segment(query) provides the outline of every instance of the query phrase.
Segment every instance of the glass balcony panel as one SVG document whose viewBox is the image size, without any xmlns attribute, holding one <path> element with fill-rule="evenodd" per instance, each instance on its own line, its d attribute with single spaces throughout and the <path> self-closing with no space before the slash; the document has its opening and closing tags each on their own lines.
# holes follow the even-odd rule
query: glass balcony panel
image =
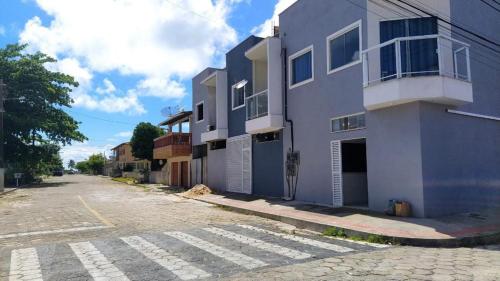
<svg viewBox="0 0 500 281">
<path fill-rule="evenodd" d="M 268 111 L 268 95 L 267 90 L 266 90 L 259 93 L 253 95 L 247 98 L 246 106 L 247 110 L 247 120 L 251 120 L 259 117 L 267 115 Z"/>
</svg>

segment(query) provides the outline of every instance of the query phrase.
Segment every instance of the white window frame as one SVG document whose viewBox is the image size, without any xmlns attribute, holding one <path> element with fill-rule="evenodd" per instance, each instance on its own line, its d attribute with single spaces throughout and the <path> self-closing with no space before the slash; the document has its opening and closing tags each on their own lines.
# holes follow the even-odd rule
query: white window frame
<svg viewBox="0 0 500 281">
<path fill-rule="evenodd" d="M 236 107 L 234 107 L 234 97 L 236 86 L 244 81 L 244 80 L 238 82 L 233 85 L 232 84 L 231 91 L 231 107 L 233 111 L 241 108 L 246 106 L 246 85 L 243 86 L 244 92 L 244 97 L 243 104 Z"/>
<path fill-rule="evenodd" d="M 196 115 L 196 119 L 195 123 L 200 123 L 204 121 L 205 113 L 204 101 L 200 101 L 202 102 L 198 102 L 195 106 Z M 198 110 L 198 106 L 201 104 L 203 104 L 203 119 L 199 120 L 198 120 L 199 118 L 198 113 L 199 115 Z"/>
<path fill-rule="evenodd" d="M 334 118 L 330 118 L 330 133 L 334 133 L 335 134 L 348 132 L 353 131 L 366 129 L 366 113 L 364 110 L 363 112 L 359 112 L 345 115 L 333 117 Z M 365 115 L 365 126 L 352 129 L 343 130 L 339 131 L 334 131 L 333 128 L 333 120 L 338 119 L 354 116 L 359 115 L 360 115 L 363 114 Z"/>
<path fill-rule="evenodd" d="M 314 61 L 314 46 L 310 45 L 299 51 L 289 56 L 288 61 L 288 83 L 289 89 L 292 89 L 303 85 L 314 81 L 314 70 L 315 66 Z M 311 61 L 312 73 L 312 77 L 308 79 L 295 84 L 292 84 L 292 80 L 293 70 L 292 61 L 296 58 L 300 56 L 309 52 L 310 51 L 311 53 Z"/>
<path fill-rule="evenodd" d="M 362 62 L 362 19 L 355 22 L 328 36 L 326 39 L 327 75 L 340 71 L 360 63 Z M 334 69 L 331 69 L 331 61 L 330 42 L 335 39 L 357 28 L 359 28 L 359 59 L 345 65 L 338 67 Z"/>
</svg>

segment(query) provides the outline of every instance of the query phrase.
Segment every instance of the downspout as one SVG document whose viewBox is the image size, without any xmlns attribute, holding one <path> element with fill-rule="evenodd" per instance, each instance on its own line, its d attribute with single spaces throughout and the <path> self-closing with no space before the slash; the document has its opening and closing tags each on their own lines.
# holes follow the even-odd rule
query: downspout
<svg viewBox="0 0 500 281">
<path fill-rule="evenodd" d="M 281 50 L 282 61 L 283 65 L 284 75 L 283 84 L 284 82 L 283 89 L 284 100 L 285 122 L 286 122 L 290 124 L 291 132 L 291 148 L 293 152 L 294 150 L 294 129 L 293 120 L 289 119 L 288 116 L 288 95 L 287 91 L 288 79 L 287 70 L 288 72 L 287 59 L 287 50 L 285 46 L 284 48 L 284 42 L 285 41 L 281 40 L 283 46 Z M 285 32 L 282 36 L 286 36 Z"/>
<path fill-rule="evenodd" d="M 289 193 L 288 192 L 289 197 L 284 199 L 289 200 L 295 200 L 296 191 L 297 189 L 298 177 L 299 165 L 300 161 L 299 158 L 298 153 L 295 152 L 294 143 L 294 125 L 293 120 L 290 119 L 288 115 L 288 75 L 287 54 L 287 50 L 283 40 L 281 40 L 281 46 L 282 44 L 281 52 L 283 67 L 284 78 L 282 83 L 284 99 L 284 117 L 286 123 L 290 124 L 290 131 L 291 147 L 287 153 L 286 168 L 286 176 L 288 189 Z M 283 37 L 285 37 L 287 33 L 283 33 Z"/>
</svg>

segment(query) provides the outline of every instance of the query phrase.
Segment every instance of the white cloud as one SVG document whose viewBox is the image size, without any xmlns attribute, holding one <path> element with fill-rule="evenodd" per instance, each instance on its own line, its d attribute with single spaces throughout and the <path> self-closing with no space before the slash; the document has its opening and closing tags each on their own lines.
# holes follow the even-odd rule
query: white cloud
<svg viewBox="0 0 500 281">
<path fill-rule="evenodd" d="M 162 98 L 181 98 L 188 94 L 182 84 L 176 81 L 170 80 L 163 78 L 159 78 L 153 77 L 147 79 L 141 80 L 138 84 L 135 90 L 139 95 L 146 96 L 150 96 Z"/>
<path fill-rule="evenodd" d="M 132 137 L 133 132 L 129 131 L 122 131 L 124 132 L 120 132 L 114 135 L 117 137 L 128 138 Z"/>
<path fill-rule="evenodd" d="M 62 72 L 72 76 L 81 84 L 72 93 L 72 97 L 74 101 L 73 105 L 77 107 L 82 107 L 91 110 L 98 110 L 109 113 L 126 112 L 130 114 L 137 115 L 145 113 L 146 111 L 135 92 L 130 92 L 124 95 L 119 96 L 112 93 L 115 91 L 109 91 L 109 94 L 103 97 L 101 96 L 92 95 L 92 83 L 93 75 L 89 68 L 83 67 L 77 59 L 73 58 L 65 58 L 55 63 L 46 66 L 52 70 Z M 104 79 L 104 84 L 106 85 L 106 80 L 111 84 L 106 86 L 108 88 L 113 87 L 111 81 Z"/>
<path fill-rule="evenodd" d="M 1 24 L 0 26 L 0 36 L 2 36 L 6 34 L 6 31 L 5 26 L 4 28 Z"/>
<path fill-rule="evenodd" d="M 144 0 L 140 1 L 126 0 L 119 1 L 113 0 L 36 0 L 37 5 L 52 18 L 51 23 L 43 23 L 39 17 L 34 17 L 28 21 L 20 35 L 20 43 L 29 43 L 32 50 L 39 50 L 68 63 L 75 68 L 70 70 L 77 74 L 82 89 L 73 94 L 76 106 L 108 112 L 127 112 L 135 114 L 145 113 L 145 109 L 140 102 L 140 97 L 147 96 L 178 99 L 186 96 L 187 92 L 180 81 L 188 79 L 205 67 L 220 61 L 228 48 L 237 42 L 237 33 L 226 21 L 232 7 L 242 0 Z M 104 82 L 104 87 L 92 88 L 92 78 L 97 73 L 105 73 L 115 71 L 123 75 L 137 75 L 143 79 L 134 88 L 118 90 L 113 84 Z M 95 95 L 94 92 L 107 95 Z"/>
<path fill-rule="evenodd" d="M 111 144 L 99 145 L 93 145 L 87 142 L 82 143 L 76 143 L 70 146 L 66 146 L 62 148 L 60 154 L 65 166 L 70 160 L 74 160 L 75 162 L 79 162 L 85 160 L 93 154 L 101 153 L 105 153 L 107 158 L 110 154 L 112 149 L 115 145 Z"/>
<path fill-rule="evenodd" d="M 96 92 L 100 94 L 108 94 L 112 93 L 116 91 L 116 87 L 115 86 L 109 79 L 106 78 L 103 80 L 104 88 L 103 88 L 100 87 L 96 88 Z"/>
<path fill-rule="evenodd" d="M 272 36 L 273 24 L 277 26 L 279 25 L 279 14 L 296 2 L 298 0 L 278 0 L 278 1 L 274 8 L 273 16 L 270 18 L 266 20 L 261 24 L 257 26 L 252 29 L 252 33 L 256 35 L 256 36 L 265 37 Z"/>
</svg>

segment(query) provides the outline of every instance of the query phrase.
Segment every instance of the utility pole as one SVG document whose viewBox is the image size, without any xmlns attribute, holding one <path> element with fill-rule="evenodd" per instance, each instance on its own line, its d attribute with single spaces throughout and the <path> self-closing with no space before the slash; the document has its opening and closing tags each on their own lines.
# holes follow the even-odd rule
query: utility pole
<svg viewBox="0 0 500 281">
<path fill-rule="evenodd" d="M 0 192 L 4 192 L 4 185 L 5 181 L 4 180 L 5 171 L 4 150 L 4 136 L 3 119 L 5 110 L 4 107 L 4 101 L 7 94 L 6 87 L 6 85 L 4 84 L 2 79 L 0 79 Z"/>
</svg>

